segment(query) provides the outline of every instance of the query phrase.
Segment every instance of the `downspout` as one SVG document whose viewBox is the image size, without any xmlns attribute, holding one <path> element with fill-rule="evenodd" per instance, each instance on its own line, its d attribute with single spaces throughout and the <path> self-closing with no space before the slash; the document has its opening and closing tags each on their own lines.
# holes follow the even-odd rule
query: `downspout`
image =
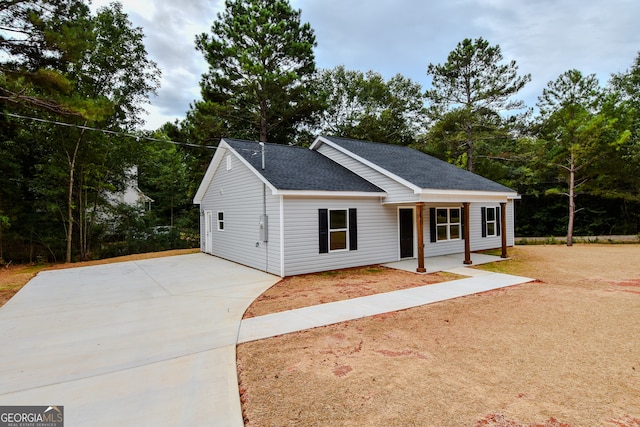
<svg viewBox="0 0 640 427">
<path fill-rule="evenodd" d="M 263 183 L 263 219 L 264 223 L 263 227 L 265 227 L 263 241 L 264 246 L 265 244 L 265 272 L 268 273 L 269 258 L 268 247 L 268 238 L 267 234 L 268 232 L 267 217 L 266 194 L 266 185 L 267 184 Z"/>
</svg>

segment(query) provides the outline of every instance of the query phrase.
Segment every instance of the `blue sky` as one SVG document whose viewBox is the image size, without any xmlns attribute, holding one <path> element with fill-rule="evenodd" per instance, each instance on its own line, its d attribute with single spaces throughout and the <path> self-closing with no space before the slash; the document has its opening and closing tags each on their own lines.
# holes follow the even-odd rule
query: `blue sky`
<svg viewBox="0 0 640 427">
<path fill-rule="evenodd" d="M 506 61 L 515 60 L 521 72 L 532 74 L 532 81 L 517 96 L 532 107 L 548 82 L 570 69 L 577 69 L 586 74 L 595 74 L 604 86 L 612 73 L 626 72 L 640 51 L 640 36 L 637 19 L 640 15 L 640 2 L 634 0 L 396 0 L 290 0 L 293 7 L 302 10 L 302 22 L 309 22 L 315 33 L 318 45 L 315 51 L 317 67 L 329 69 L 342 64 L 348 69 L 379 72 L 387 78 L 399 73 L 419 83 L 426 89 L 431 85 L 426 73 L 427 65 L 445 62 L 448 54 L 465 38 L 483 37 L 493 45 L 500 45 Z M 146 129 L 155 129 L 166 122 L 184 118 L 190 104 L 199 97 L 199 80 L 208 67 L 194 45 L 195 35 L 208 31 L 225 3 L 220 0 L 122 0 L 123 7 L 133 24 L 143 28 L 149 58 L 159 64 L 163 74 L 160 91 L 147 107 Z M 93 0 L 93 8 L 108 4 L 107 0 Z"/>
</svg>

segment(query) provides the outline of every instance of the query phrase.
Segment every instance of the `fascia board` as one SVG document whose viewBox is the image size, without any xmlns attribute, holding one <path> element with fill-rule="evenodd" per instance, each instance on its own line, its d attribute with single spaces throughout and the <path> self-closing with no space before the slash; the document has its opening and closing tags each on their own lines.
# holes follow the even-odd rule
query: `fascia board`
<svg viewBox="0 0 640 427">
<path fill-rule="evenodd" d="M 411 189 L 417 194 L 421 191 L 421 188 L 410 182 L 373 163 L 340 146 L 321 136 L 319 136 L 310 147 L 310 149 L 315 150 L 324 143 L 350 157 L 382 174 L 395 181 Z"/>
<path fill-rule="evenodd" d="M 479 191 L 453 190 L 446 190 L 424 189 L 419 194 L 419 201 L 426 202 L 459 202 L 463 201 L 474 202 L 478 202 L 487 201 L 487 202 L 508 200 L 521 199 L 519 194 L 512 192 L 501 192 Z"/>
<path fill-rule="evenodd" d="M 387 196 L 387 192 L 368 192 L 346 191 L 333 191 L 311 190 L 275 190 L 273 195 L 278 195 L 286 197 L 306 197 L 329 198 L 378 198 Z"/>
</svg>

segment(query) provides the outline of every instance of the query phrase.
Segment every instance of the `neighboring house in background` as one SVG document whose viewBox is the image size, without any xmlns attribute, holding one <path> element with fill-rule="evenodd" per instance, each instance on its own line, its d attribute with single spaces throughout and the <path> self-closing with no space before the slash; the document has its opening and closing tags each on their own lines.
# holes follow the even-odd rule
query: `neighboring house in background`
<svg viewBox="0 0 640 427">
<path fill-rule="evenodd" d="M 514 190 L 408 147 L 341 138 L 320 136 L 307 148 L 223 138 L 194 197 L 194 203 L 200 205 L 201 251 L 284 277 L 306 273 L 390 262 L 415 257 L 417 271 L 424 271 L 424 257 L 463 253 L 465 263 L 471 264 L 470 251 L 500 248 L 506 258 L 506 248 L 514 244 L 514 200 L 520 197 Z"/>
<path fill-rule="evenodd" d="M 138 207 L 146 211 L 151 210 L 151 205 L 154 201 L 140 190 L 138 186 L 138 177 L 137 166 L 133 166 L 126 171 L 126 179 L 123 191 L 115 192 L 109 192 L 106 194 L 106 198 L 112 206 L 123 204 L 133 207 Z"/>
</svg>

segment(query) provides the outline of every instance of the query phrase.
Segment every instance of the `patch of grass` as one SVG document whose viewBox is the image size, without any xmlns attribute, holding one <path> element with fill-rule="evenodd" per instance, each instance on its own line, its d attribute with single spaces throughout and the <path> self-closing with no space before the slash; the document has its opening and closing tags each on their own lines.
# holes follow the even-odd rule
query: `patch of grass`
<svg viewBox="0 0 640 427">
<path fill-rule="evenodd" d="M 325 277 L 330 277 L 335 276 L 340 274 L 341 272 L 337 270 L 331 270 L 333 271 L 328 271 L 317 273 L 318 276 Z"/>
</svg>

